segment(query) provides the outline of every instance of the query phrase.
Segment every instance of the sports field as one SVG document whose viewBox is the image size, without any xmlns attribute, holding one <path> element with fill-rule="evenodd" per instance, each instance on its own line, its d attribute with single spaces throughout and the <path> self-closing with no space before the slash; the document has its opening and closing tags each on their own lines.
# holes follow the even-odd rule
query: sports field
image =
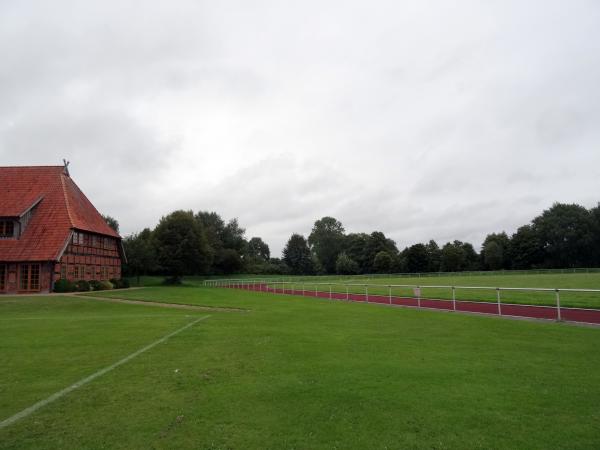
<svg viewBox="0 0 600 450">
<path fill-rule="evenodd" d="M 600 389 L 600 328 L 457 314 L 235 290 L 188 286 L 184 287 L 152 287 L 94 295 L 139 300 L 150 304 L 114 303 L 80 296 L 0 297 L 0 422 L 26 412 L 8 425 L 0 425 L 0 449 L 41 448 L 287 449 L 494 448 L 600 448 Z M 87 382 L 31 412 L 26 409 L 87 378 Z M 206 309 L 185 309 L 151 306 L 153 302 L 211 307 Z"/>
</svg>

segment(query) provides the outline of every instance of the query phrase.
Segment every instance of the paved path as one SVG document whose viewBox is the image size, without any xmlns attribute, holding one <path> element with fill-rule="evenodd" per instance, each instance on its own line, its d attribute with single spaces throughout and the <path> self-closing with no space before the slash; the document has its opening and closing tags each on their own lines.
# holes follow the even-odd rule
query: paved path
<svg viewBox="0 0 600 450">
<path fill-rule="evenodd" d="M 73 296 L 90 300 L 106 301 L 108 302 L 128 304 L 149 306 L 167 308 L 193 310 L 211 311 L 232 312 L 247 312 L 250 310 L 238 308 L 204 306 L 184 304 L 159 302 L 139 300 L 134 300 L 116 297 L 97 296 L 87 295 L 80 295 L 74 294 Z"/>
</svg>

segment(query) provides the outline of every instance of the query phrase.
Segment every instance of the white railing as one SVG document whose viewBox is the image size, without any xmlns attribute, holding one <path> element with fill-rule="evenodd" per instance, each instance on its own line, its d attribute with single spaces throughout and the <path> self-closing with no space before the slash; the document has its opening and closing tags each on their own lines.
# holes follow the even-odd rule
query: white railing
<svg viewBox="0 0 600 450">
<path fill-rule="evenodd" d="M 303 297 L 307 291 L 318 297 L 319 292 L 327 294 L 327 291 L 319 290 L 321 286 L 328 287 L 329 299 L 338 294 L 345 295 L 347 301 L 353 295 L 359 295 L 364 296 L 365 301 L 369 303 L 369 296 L 382 298 L 382 294 L 369 294 L 369 288 L 382 289 L 387 288 L 387 295 L 392 305 L 392 290 L 401 288 L 413 290 L 414 297 L 417 301 L 417 306 L 421 308 L 421 289 L 446 289 L 451 290 L 451 299 L 431 299 L 433 300 L 452 301 L 452 309 L 456 311 L 456 290 L 469 290 L 492 291 L 496 292 L 497 315 L 502 315 L 502 305 L 539 306 L 547 306 L 549 305 L 524 305 L 501 302 L 501 291 L 538 292 L 555 292 L 555 305 L 550 306 L 557 309 L 557 320 L 561 320 L 561 304 L 560 293 L 591 293 L 600 294 L 600 289 L 574 288 L 541 288 L 474 286 L 448 285 L 387 284 L 363 283 L 347 283 L 342 280 L 326 282 L 291 281 L 244 279 L 224 279 L 222 280 L 204 280 L 204 286 L 211 287 L 220 287 L 235 288 L 278 293 L 279 286 L 282 294 L 299 292 Z M 332 291 L 334 286 L 345 286 L 345 292 Z M 492 303 L 481 299 L 479 300 L 461 300 L 471 302 Z M 357 292 L 355 288 L 363 288 L 365 293 Z M 289 285 L 292 289 L 285 289 Z"/>
</svg>

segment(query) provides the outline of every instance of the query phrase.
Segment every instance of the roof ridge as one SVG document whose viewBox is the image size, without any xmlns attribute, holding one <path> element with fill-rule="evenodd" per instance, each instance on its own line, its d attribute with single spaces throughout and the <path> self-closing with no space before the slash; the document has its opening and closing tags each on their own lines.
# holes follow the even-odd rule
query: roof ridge
<svg viewBox="0 0 600 450">
<path fill-rule="evenodd" d="M 23 165 L 21 166 L 0 166 L 0 168 L 48 168 L 62 168 L 65 166 L 57 165 Z"/>
<path fill-rule="evenodd" d="M 66 190 L 65 182 L 63 174 L 60 175 L 60 177 L 62 190 L 63 198 L 64 196 L 65 205 L 71 228 L 75 227 L 73 219 L 71 212 L 70 205 L 68 198 L 68 196 Z"/>
</svg>

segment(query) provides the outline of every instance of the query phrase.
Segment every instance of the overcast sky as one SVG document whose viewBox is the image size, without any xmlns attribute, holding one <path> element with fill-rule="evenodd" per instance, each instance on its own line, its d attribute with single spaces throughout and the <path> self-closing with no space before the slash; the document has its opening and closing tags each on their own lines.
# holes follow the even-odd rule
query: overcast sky
<svg viewBox="0 0 600 450">
<path fill-rule="evenodd" d="M 123 236 L 154 224 L 174 209 L 215 210 L 227 219 L 237 217 L 249 237 L 261 236 L 277 257 L 292 232 L 308 234 L 316 218 L 333 215 L 351 232 L 381 230 L 401 247 L 422 241 L 467 240 L 478 248 L 487 233 L 504 230 L 511 233 L 557 201 L 593 206 L 600 200 L 600 1 L 580 1 L 321 1 L 26 1 L 0 0 L 0 165 L 54 165 L 70 159 L 72 177 L 100 211 L 118 218 Z"/>
</svg>

